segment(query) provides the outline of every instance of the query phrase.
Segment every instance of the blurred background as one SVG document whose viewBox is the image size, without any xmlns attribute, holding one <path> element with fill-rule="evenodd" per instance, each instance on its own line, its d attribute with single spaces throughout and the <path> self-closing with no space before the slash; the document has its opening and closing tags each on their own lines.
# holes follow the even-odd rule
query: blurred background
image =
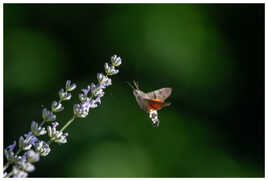
<svg viewBox="0 0 268 181">
<path fill-rule="evenodd" d="M 31 177 L 264 177 L 264 4 L 99 4 L 40 4 L 36 5 L 26 4 L 4 4 L 4 144 L 5 148 L 30 130 L 31 121 L 41 121 L 41 112 L 44 107 L 50 108 L 51 101 L 58 99 L 58 92 L 69 78 L 79 86 L 73 93 L 73 99 L 64 104 L 65 110 L 56 115 L 61 126 L 72 116 L 72 105 L 79 102 L 78 97 L 81 88 L 85 88 L 92 81 L 96 82 L 96 73 L 105 71 L 103 66 L 114 53 L 122 57 L 123 63 L 120 67 L 120 73 L 112 77 L 113 85 L 107 88 L 100 107 L 91 110 L 87 118 L 76 120 L 68 129 L 68 144 L 60 145 L 52 145 L 52 152 L 36 164 L 36 171 L 30 174 Z M 147 92 L 164 87 L 173 87 L 173 92 L 168 101 L 173 104 L 159 112 L 160 124 L 159 128 L 154 128 L 150 119 L 138 106 L 127 81 L 131 82 L 137 80 L 142 90 Z"/>
</svg>

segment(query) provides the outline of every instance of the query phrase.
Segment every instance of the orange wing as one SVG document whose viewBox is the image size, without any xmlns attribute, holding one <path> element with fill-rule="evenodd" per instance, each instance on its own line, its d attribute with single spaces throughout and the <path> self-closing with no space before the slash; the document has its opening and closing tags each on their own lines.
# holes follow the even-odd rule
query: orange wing
<svg viewBox="0 0 268 181">
<path fill-rule="evenodd" d="M 150 99 L 152 100 L 145 99 L 145 100 L 147 104 L 147 109 L 148 111 L 153 110 L 159 110 L 164 107 L 170 105 L 170 103 L 163 102 L 162 100 L 158 99 Z"/>
</svg>

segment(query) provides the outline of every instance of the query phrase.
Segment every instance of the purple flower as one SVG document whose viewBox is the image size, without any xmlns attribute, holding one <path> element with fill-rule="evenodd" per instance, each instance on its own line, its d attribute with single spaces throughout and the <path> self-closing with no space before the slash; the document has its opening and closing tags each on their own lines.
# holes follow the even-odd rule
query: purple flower
<svg viewBox="0 0 268 181">
<path fill-rule="evenodd" d="M 20 159 L 20 160 L 25 162 L 26 160 L 26 154 L 24 154 Z M 26 153 L 26 152 L 25 151 L 25 153 Z"/>
<path fill-rule="evenodd" d="M 83 95 L 87 96 L 89 91 L 90 91 L 91 88 L 89 84 L 87 89 L 82 89 L 81 91 L 85 94 Z"/>
<path fill-rule="evenodd" d="M 104 83 L 100 83 L 99 86 L 101 89 L 105 89 L 106 88 L 106 84 Z"/>
<path fill-rule="evenodd" d="M 102 104 L 101 103 L 101 97 L 97 97 L 94 101 L 96 103 Z"/>
<path fill-rule="evenodd" d="M 29 150 L 32 146 L 32 145 L 36 146 L 35 145 L 38 140 L 37 137 L 33 136 L 32 132 L 28 132 L 28 133 L 24 135 L 24 137 L 22 135 L 19 139 L 19 147 L 23 150 Z M 25 137 L 25 140 L 24 138 Z"/>
<path fill-rule="evenodd" d="M 77 117 L 84 118 L 87 116 L 90 108 L 95 108 L 95 105 L 93 101 L 92 100 L 92 99 L 87 98 L 85 102 L 84 103 L 76 104 L 75 104 L 73 108 L 74 112 L 74 113 Z"/>
<path fill-rule="evenodd" d="M 16 159 L 15 153 L 13 151 L 16 146 L 16 141 L 14 141 L 14 143 L 8 146 L 7 149 L 4 149 L 4 154 L 7 160 L 11 163 L 13 163 Z"/>
<path fill-rule="evenodd" d="M 52 125 L 53 128 L 55 128 L 60 124 L 57 122 L 53 122 Z"/>
<path fill-rule="evenodd" d="M 31 133 L 33 132 L 29 132 L 25 134 L 24 133 L 24 137 L 27 139 L 34 134 Z"/>
<path fill-rule="evenodd" d="M 91 106 L 91 101 L 88 97 L 85 102 L 82 104 L 81 103 L 81 107 L 84 111 L 88 112 Z"/>
<path fill-rule="evenodd" d="M 25 140 L 26 140 L 31 144 L 32 144 L 34 147 L 37 141 L 38 143 L 38 138 L 31 133 L 33 132 L 28 132 L 28 134 L 23 135 L 25 136 Z"/>
<path fill-rule="evenodd" d="M 16 141 L 14 141 L 13 144 L 8 146 L 7 149 L 9 151 L 13 151 L 16 146 Z"/>
<path fill-rule="evenodd" d="M 93 82 L 91 85 L 91 92 L 93 96 L 98 97 L 100 96 L 101 98 L 104 94 L 104 92 L 102 87 L 105 85 L 101 84 L 103 85 L 97 84 L 96 86 Z"/>
<path fill-rule="evenodd" d="M 25 155 L 25 159 L 18 160 L 16 163 L 17 166 L 19 166 L 19 168 L 27 172 L 31 172 L 35 170 L 34 164 L 33 166 L 30 162 L 26 161 L 26 157 Z"/>
<path fill-rule="evenodd" d="M 66 138 L 68 135 L 68 133 L 63 133 L 63 132 L 56 129 L 56 127 L 60 124 L 57 122 L 53 122 L 52 125 L 52 127 L 50 126 L 47 127 L 48 135 L 50 137 L 50 141 L 53 141 L 57 143 L 67 143 L 67 138 Z"/>
<path fill-rule="evenodd" d="M 28 173 L 22 170 L 16 166 L 13 166 L 12 173 L 13 171 L 13 176 L 11 177 L 16 178 L 23 178 L 28 176 Z"/>
<path fill-rule="evenodd" d="M 103 89 L 112 84 L 111 79 L 101 73 L 98 73 L 97 76 L 98 81 L 100 85 L 98 86 Z"/>
<path fill-rule="evenodd" d="M 31 163 L 39 161 L 40 157 L 38 153 L 32 150 L 28 150 L 30 151 L 25 152 L 25 156 L 27 159 L 27 161 L 31 162 Z"/>
<path fill-rule="evenodd" d="M 34 136 L 31 138 L 29 143 L 33 145 L 34 147 L 38 141 L 38 138 Z"/>
</svg>

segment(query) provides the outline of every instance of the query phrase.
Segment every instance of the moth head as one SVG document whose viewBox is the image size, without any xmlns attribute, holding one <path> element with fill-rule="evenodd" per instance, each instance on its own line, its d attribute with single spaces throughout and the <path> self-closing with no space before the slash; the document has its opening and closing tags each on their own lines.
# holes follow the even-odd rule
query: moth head
<svg viewBox="0 0 268 181">
<path fill-rule="evenodd" d="M 143 95 L 143 92 L 141 90 L 137 89 L 133 89 L 133 95 L 136 97 L 140 96 L 138 95 Z"/>
<path fill-rule="evenodd" d="M 129 86 L 133 89 L 133 95 L 136 97 L 140 96 L 138 95 L 143 95 L 144 93 L 140 90 L 139 89 L 138 83 L 135 81 L 133 81 L 133 85 L 128 82 L 127 82 Z"/>
</svg>

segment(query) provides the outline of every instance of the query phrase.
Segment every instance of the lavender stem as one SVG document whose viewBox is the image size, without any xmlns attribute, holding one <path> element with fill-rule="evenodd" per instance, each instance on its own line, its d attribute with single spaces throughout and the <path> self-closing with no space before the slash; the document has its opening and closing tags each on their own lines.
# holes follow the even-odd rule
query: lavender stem
<svg viewBox="0 0 268 181">
<path fill-rule="evenodd" d="M 62 132 L 73 122 L 76 117 L 75 115 L 61 128 L 60 132 Z"/>
</svg>

